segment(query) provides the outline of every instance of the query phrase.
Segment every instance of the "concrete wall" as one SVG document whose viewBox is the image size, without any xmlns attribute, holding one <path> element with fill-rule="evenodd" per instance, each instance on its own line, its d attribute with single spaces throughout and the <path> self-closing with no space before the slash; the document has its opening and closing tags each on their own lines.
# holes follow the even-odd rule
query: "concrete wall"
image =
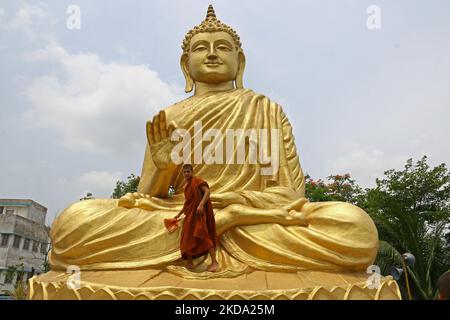
<svg viewBox="0 0 450 320">
<path fill-rule="evenodd" d="M 40 224 L 45 224 L 46 210 L 44 211 L 40 208 L 37 207 L 33 205 L 29 209 L 27 218 L 36 222 Z"/>
<path fill-rule="evenodd" d="M 3 214 L 7 211 L 13 210 L 15 214 L 34 221 L 40 224 L 45 224 L 45 218 L 47 213 L 47 209 L 43 206 L 32 200 L 26 199 L 0 199 L 0 206 L 4 207 Z"/>
</svg>

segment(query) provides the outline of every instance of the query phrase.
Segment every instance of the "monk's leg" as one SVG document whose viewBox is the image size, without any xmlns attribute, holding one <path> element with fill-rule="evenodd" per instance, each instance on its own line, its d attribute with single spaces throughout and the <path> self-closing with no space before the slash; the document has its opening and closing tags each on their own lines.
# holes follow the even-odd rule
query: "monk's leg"
<svg viewBox="0 0 450 320">
<path fill-rule="evenodd" d="M 210 272 L 216 272 L 218 268 L 218 263 L 216 259 L 216 251 L 214 247 L 213 247 L 209 249 L 209 253 L 211 257 L 211 264 L 209 265 L 207 270 Z"/>
<path fill-rule="evenodd" d="M 304 213 L 295 210 L 300 206 L 300 200 L 298 204 L 283 208 L 267 209 L 254 208 L 238 204 L 232 204 L 221 210 L 215 215 L 217 232 L 219 235 L 233 227 L 241 225 L 250 225 L 268 223 L 276 223 L 286 225 L 297 225 L 308 226 Z"/>
<path fill-rule="evenodd" d="M 185 266 L 189 269 L 193 269 L 193 260 L 191 255 L 188 255 L 187 257 L 188 259 L 187 266 Z"/>
</svg>

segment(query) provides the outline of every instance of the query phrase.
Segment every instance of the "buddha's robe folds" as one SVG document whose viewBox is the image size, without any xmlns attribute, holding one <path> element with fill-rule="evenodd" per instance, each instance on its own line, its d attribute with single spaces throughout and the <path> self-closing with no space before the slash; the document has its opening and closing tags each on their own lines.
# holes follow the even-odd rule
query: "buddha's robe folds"
<svg viewBox="0 0 450 320">
<path fill-rule="evenodd" d="M 197 257 L 207 254 L 209 249 L 217 247 L 217 238 L 212 204 L 210 199 L 208 199 L 204 206 L 204 211 L 202 215 L 197 215 L 197 209 L 202 199 L 203 195 L 200 187 L 204 185 L 209 188 L 208 184 L 205 181 L 198 177 L 193 177 L 191 181 L 186 184 L 184 192 L 185 198 L 185 217 L 181 234 L 180 249 L 183 259 L 187 259 L 188 256 Z"/>
<path fill-rule="evenodd" d="M 188 98 L 166 109 L 168 122 L 175 121 L 179 128 L 188 129 L 193 139 L 193 127 L 196 120 L 202 121 L 203 131 L 213 127 L 223 132 L 227 129 L 279 129 L 279 170 L 271 176 L 261 175 L 262 164 L 251 164 L 247 161 L 243 164 L 194 164 L 194 173 L 208 182 L 212 195 L 225 195 L 231 204 L 217 207 L 213 202 L 220 243 L 218 254 L 222 269 L 244 270 L 243 266 L 269 271 L 325 270 L 337 271 L 363 270 L 374 261 L 378 246 L 378 235 L 373 221 L 363 210 L 350 204 L 338 202 L 310 203 L 305 198 L 305 181 L 297 153 L 291 126 L 281 107 L 264 96 L 247 89 L 236 89 L 228 92 L 210 93 L 204 96 Z M 140 201 L 131 209 L 118 206 L 117 200 L 108 199 L 88 200 L 75 203 L 63 211 L 54 222 L 51 229 L 52 248 L 49 259 L 52 269 L 64 269 L 70 265 L 77 265 L 82 270 L 117 269 L 122 268 L 158 268 L 175 264 L 180 260 L 179 242 L 180 230 L 170 234 L 164 229 L 163 219 L 173 217 L 181 208 L 184 202 L 183 191 L 184 183 L 181 168 L 177 168 L 169 178 L 176 188 L 176 195 L 172 198 L 154 197 Z M 224 232 L 219 232 L 221 218 L 228 216 L 239 222 L 238 215 L 247 211 L 270 212 L 278 208 L 289 208 L 303 213 L 309 223 L 308 227 L 297 225 L 286 225 L 275 223 L 232 224 Z M 158 173 L 147 145 L 140 187 L 154 175 Z"/>
</svg>

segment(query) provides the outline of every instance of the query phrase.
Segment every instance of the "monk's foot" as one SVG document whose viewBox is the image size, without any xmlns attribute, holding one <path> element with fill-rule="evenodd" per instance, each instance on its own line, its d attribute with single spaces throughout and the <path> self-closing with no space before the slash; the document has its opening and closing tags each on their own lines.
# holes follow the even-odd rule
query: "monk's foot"
<svg viewBox="0 0 450 320">
<path fill-rule="evenodd" d="M 194 269 L 194 266 L 192 262 L 188 263 L 187 262 L 186 268 L 190 270 Z"/>
<path fill-rule="evenodd" d="M 216 272 L 219 266 L 217 262 L 213 263 L 212 262 L 210 266 L 209 264 L 207 271 L 210 272 Z"/>
<path fill-rule="evenodd" d="M 308 226 L 309 224 L 303 212 L 299 212 L 295 210 L 290 210 L 286 219 L 292 224 L 297 225 L 304 226 Z"/>
</svg>

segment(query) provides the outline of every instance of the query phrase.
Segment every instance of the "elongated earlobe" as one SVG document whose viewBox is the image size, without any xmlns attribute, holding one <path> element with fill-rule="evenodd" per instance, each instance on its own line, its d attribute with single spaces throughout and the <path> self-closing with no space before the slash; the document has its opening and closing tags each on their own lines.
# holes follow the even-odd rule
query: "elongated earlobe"
<svg viewBox="0 0 450 320">
<path fill-rule="evenodd" d="M 241 52 L 239 52 L 239 66 L 238 71 L 236 77 L 235 84 L 236 82 L 236 88 L 241 89 L 243 89 L 243 76 L 245 67 L 246 59 L 244 54 L 241 50 Z"/>
<path fill-rule="evenodd" d="M 188 55 L 189 54 L 185 53 L 181 56 L 180 63 L 180 64 L 185 80 L 185 92 L 188 93 L 192 91 L 194 86 L 194 82 L 189 73 L 187 65 L 188 59 Z"/>
</svg>

